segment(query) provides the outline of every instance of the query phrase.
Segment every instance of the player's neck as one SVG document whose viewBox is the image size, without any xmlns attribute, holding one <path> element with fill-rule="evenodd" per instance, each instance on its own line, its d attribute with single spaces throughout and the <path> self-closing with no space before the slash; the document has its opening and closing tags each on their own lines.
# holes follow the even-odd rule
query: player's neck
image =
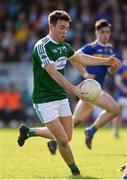
<svg viewBox="0 0 127 180">
<path fill-rule="evenodd" d="M 98 44 L 103 45 L 101 46 L 106 46 L 110 43 L 106 42 L 103 42 L 98 40 Z"/>
<path fill-rule="evenodd" d="M 48 35 L 48 36 L 53 43 L 58 44 L 60 42 L 56 41 L 58 40 L 54 38 L 51 34 L 50 32 Z"/>
</svg>

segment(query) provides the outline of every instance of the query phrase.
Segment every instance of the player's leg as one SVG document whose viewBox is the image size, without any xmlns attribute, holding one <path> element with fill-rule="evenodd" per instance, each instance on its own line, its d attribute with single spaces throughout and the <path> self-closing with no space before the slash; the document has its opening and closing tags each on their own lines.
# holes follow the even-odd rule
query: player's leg
<svg viewBox="0 0 127 180">
<path fill-rule="evenodd" d="M 30 128 L 24 124 L 22 124 L 19 129 L 20 134 L 18 138 L 18 139 L 17 143 L 18 141 L 19 146 L 23 146 L 25 142 L 25 140 L 31 137 L 38 137 L 36 136 L 44 137 L 50 139 L 54 139 L 53 135 L 51 133 L 48 129 L 47 127 L 40 127 L 34 128 Z"/>
<path fill-rule="evenodd" d="M 75 127 L 85 120 L 91 113 L 93 109 L 93 105 L 87 102 L 85 102 L 81 100 L 79 100 L 78 104 L 77 104 L 72 117 L 74 126 Z M 63 125 L 65 128 L 66 133 L 68 134 L 68 138 L 70 137 L 70 133 L 71 131 L 70 126 L 67 126 L 66 123 L 68 121 L 62 121 L 63 117 L 64 119 L 65 114 L 66 116 L 70 114 L 68 105 L 66 107 L 66 102 L 64 105 L 63 103 L 60 109 L 60 113 L 61 119 L 60 117 L 62 124 L 63 122 Z M 56 152 L 57 145 L 56 144 L 55 140 L 50 140 L 52 141 L 49 141 L 47 145 L 48 145 L 49 150 L 51 154 L 55 154 Z"/>
<path fill-rule="evenodd" d="M 119 116 L 115 117 L 112 121 L 113 137 L 114 136 L 115 138 L 119 138 L 119 129 L 121 120 L 119 119 L 121 119 L 121 115 L 123 107 L 121 105 L 120 108 L 121 109 L 120 112 L 121 112 Z"/>
<path fill-rule="evenodd" d="M 94 121 L 93 126 L 95 125 L 97 129 L 104 125 L 108 122 L 112 120 L 112 119 L 120 114 L 120 107 L 118 103 L 116 102 L 112 96 L 105 92 L 104 92 L 102 96 L 95 102 L 95 106 L 96 105 L 104 109 L 105 109 L 97 118 L 95 122 Z"/>
<path fill-rule="evenodd" d="M 72 136 L 73 126 L 72 119 L 72 115 L 68 101 L 69 100 L 64 100 L 64 101 L 60 103 L 59 111 L 60 121 L 64 129 L 64 130 L 66 133 L 68 140 L 69 141 L 71 140 Z M 62 150 L 64 150 L 58 143 L 59 151 L 62 153 L 60 154 L 65 154 L 65 158 L 67 155 L 67 154 L 71 154 L 71 156 L 73 156 L 70 148 L 68 144 L 67 147 L 66 152 Z M 76 165 L 75 166 L 75 162 L 74 162 L 68 166 L 72 169 L 71 170 L 75 175 L 80 173 Z"/>
<path fill-rule="evenodd" d="M 64 128 L 69 140 L 73 137 L 71 137 L 72 135 L 72 131 L 73 127 L 71 126 L 73 126 L 72 121 L 72 114 L 70 108 L 69 103 L 67 99 L 63 100 L 59 103 L 59 114 L 60 120 Z M 51 154 L 55 154 L 57 148 L 56 141 L 54 140 L 52 140 L 47 143 L 49 150 Z"/>
<path fill-rule="evenodd" d="M 80 173 L 74 161 L 73 155 L 68 143 L 71 139 L 72 135 L 72 118 L 71 117 L 67 117 L 66 119 L 65 117 L 65 121 L 69 123 L 63 123 L 64 124 L 71 127 L 71 128 L 67 128 L 68 130 L 70 129 L 70 132 L 68 132 L 69 136 L 70 139 L 68 139 L 68 134 L 67 136 L 65 129 L 64 131 L 64 127 L 60 121 L 65 122 L 64 121 L 63 117 L 61 121 L 58 118 L 46 124 L 46 126 L 51 135 L 55 138 L 58 144 L 59 150 L 61 154 L 62 157 L 66 163 L 69 167 L 73 175 L 77 175 L 80 174 Z M 25 135 L 32 133 L 34 137 L 35 136 L 37 136 L 46 137 L 44 136 L 43 135 L 43 128 L 39 128 L 38 127 L 39 131 L 36 131 L 36 128 L 29 128 L 26 126 L 22 126 L 24 129 L 24 133 L 26 130 L 27 134 Z M 35 134 L 36 132 L 36 135 Z"/>
<path fill-rule="evenodd" d="M 63 126 L 66 133 L 69 141 L 71 141 L 72 138 L 73 128 L 72 116 L 68 116 L 66 117 L 60 117 L 60 121 L 62 125 Z"/>
<path fill-rule="evenodd" d="M 96 102 L 94 104 L 104 109 L 105 109 L 105 110 L 101 112 L 95 121 L 91 126 L 91 127 L 85 130 L 86 142 L 87 147 L 90 149 L 91 149 L 91 145 L 92 141 L 94 135 L 97 130 L 98 129 L 114 118 L 120 114 L 120 107 L 117 103 L 110 95 L 105 92 L 96 100 Z"/>
<path fill-rule="evenodd" d="M 47 123 L 46 125 L 55 138 L 58 144 L 58 146 L 60 153 L 64 160 L 71 170 L 71 171 L 73 175 L 77 175 L 80 174 L 79 170 L 76 165 L 74 161 L 74 158 L 68 142 L 71 140 L 72 134 L 72 118 L 70 117 L 64 117 L 62 118 L 61 119 L 61 120 L 58 119 L 51 122 L 52 123 Z M 68 131 L 68 135 L 67 136 L 66 130 Z M 69 134 L 69 138 L 68 136 Z"/>
<path fill-rule="evenodd" d="M 124 173 L 122 177 L 123 180 L 126 180 L 127 178 L 127 165 L 123 165 L 116 171 L 120 172 L 118 171 L 123 171 Z"/>
<path fill-rule="evenodd" d="M 80 124 L 84 121 L 89 117 L 93 110 L 93 105 L 88 102 L 85 102 L 81 100 L 80 99 L 76 106 L 75 110 L 74 110 L 72 118 L 74 123 L 74 127 L 78 126 Z"/>
<path fill-rule="evenodd" d="M 60 120 L 62 124 L 67 135 L 69 141 L 70 141 L 72 137 L 72 133 L 73 125 L 71 116 L 65 116 L 67 117 L 64 116 L 59 118 L 61 119 Z M 51 154 L 55 154 L 57 149 L 57 144 L 56 140 L 50 140 L 47 144 L 50 152 Z"/>
<path fill-rule="evenodd" d="M 39 118 L 42 124 L 46 124 L 46 123 L 55 119 L 59 116 L 58 113 L 57 104 L 57 100 L 56 102 L 52 102 L 40 104 L 39 105 L 37 104 L 35 105 L 34 103 L 34 107 Z M 30 137 L 34 137 L 38 136 L 47 138 L 52 139 L 54 139 L 53 135 L 51 133 L 48 129 L 47 127 L 31 128 L 30 128 L 23 124 L 24 125 L 21 125 L 19 129 L 20 133 L 20 134 L 18 138 L 18 142 L 19 146 L 23 146 L 25 142 L 26 139 Z"/>
<path fill-rule="evenodd" d="M 116 137 L 116 139 L 119 135 L 119 127 L 121 122 L 121 118 L 122 112 L 124 107 L 127 106 L 127 97 L 119 96 L 120 97 L 116 97 L 118 98 L 117 101 L 120 106 L 121 112 L 120 110 L 120 115 L 117 117 L 112 121 L 113 133 L 114 137 Z"/>
</svg>

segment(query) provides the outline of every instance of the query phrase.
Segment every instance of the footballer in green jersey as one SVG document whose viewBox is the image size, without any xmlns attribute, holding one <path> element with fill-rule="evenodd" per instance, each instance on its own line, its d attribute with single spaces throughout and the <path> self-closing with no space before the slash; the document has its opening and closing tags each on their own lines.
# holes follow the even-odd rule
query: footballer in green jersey
<svg viewBox="0 0 127 180">
<path fill-rule="evenodd" d="M 49 35 L 44 38 L 40 40 L 36 43 L 32 53 L 33 70 L 34 78 L 33 100 L 34 103 L 41 103 L 53 101 L 57 100 L 61 100 L 67 98 L 67 95 L 64 88 L 62 87 L 54 80 L 52 78 L 47 72 L 44 68 L 47 64 L 51 64 L 54 63 L 57 70 L 58 71 L 63 75 L 64 75 L 64 69 L 66 65 L 67 60 L 71 57 L 74 56 L 75 52 L 74 51 L 69 44 L 63 41 L 58 43 L 59 42 L 54 41 Z"/>
<path fill-rule="evenodd" d="M 84 92 L 82 92 L 80 88 L 71 84 L 64 76 L 64 69 L 68 58 L 71 63 L 79 63 L 83 65 L 109 65 L 113 64 L 116 65 L 120 63 L 112 56 L 108 58 L 100 58 L 92 57 L 88 55 L 84 54 L 75 53 L 69 44 L 65 43 L 64 41 L 66 38 L 67 32 L 71 19 L 68 13 L 64 11 L 56 10 L 49 14 L 48 19 L 49 31 L 49 35 L 42 39 L 38 41 L 35 45 L 32 53 L 33 71 L 34 78 L 33 101 L 34 107 L 42 123 L 44 123 L 46 127 L 44 128 L 29 128 L 25 125 L 21 125 L 19 130 L 20 134 L 18 138 L 18 145 L 23 146 L 27 138 L 34 136 L 40 136 L 46 138 L 53 139 L 55 138 L 57 142 L 61 156 L 70 169 L 73 175 L 79 175 L 80 172 L 75 162 L 69 143 L 72 137 L 73 127 L 72 117 L 69 104 L 65 90 L 69 91 L 84 101 L 88 99 L 87 98 Z"/>
</svg>

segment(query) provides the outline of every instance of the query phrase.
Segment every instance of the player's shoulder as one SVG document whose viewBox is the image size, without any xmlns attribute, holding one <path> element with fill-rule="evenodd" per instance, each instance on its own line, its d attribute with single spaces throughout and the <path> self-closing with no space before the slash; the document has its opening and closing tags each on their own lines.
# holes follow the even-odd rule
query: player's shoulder
<svg viewBox="0 0 127 180">
<path fill-rule="evenodd" d="M 35 53 L 36 51 L 36 50 L 40 52 L 41 50 L 42 52 L 45 47 L 46 49 L 46 44 L 51 40 L 47 37 L 49 36 L 47 36 L 43 38 L 38 40 L 35 44 L 33 50 Z"/>
<path fill-rule="evenodd" d="M 41 39 L 36 42 L 35 46 L 44 45 L 48 42 L 50 41 L 49 37 L 47 36 Z"/>
<path fill-rule="evenodd" d="M 84 47 L 87 48 L 95 48 L 99 45 L 97 41 L 92 41 L 94 42 L 91 42 L 85 45 Z"/>
<path fill-rule="evenodd" d="M 79 50 L 79 52 L 88 53 L 88 54 L 93 52 L 94 51 L 94 47 L 97 46 L 93 43 L 95 42 L 90 42 L 92 43 L 88 43 L 82 46 Z"/>
<path fill-rule="evenodd" d="M 91 47 L 91 48 L 95 48 L 99 45 L 98 41 L 94 41 L 89 44 Z"/>
</svg>

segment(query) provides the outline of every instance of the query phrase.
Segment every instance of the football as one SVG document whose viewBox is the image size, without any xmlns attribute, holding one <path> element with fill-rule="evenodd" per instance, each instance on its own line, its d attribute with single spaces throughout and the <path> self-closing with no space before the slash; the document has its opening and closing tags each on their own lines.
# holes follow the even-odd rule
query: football
<svg viewBox="0 0 127 180">
<path fill-rule="evenodd" d="M 101 85 L 95 80 L 93 79 L 88 79 L 84 80 L 80 85 L 80 89 L 83 91 L 81 92 L 88 93 L 86 96 L 88 97 L 88 101 L 91 102 L 97 101 L 95 100 L 101 95 L 102 91 Z"/>
</svg>

